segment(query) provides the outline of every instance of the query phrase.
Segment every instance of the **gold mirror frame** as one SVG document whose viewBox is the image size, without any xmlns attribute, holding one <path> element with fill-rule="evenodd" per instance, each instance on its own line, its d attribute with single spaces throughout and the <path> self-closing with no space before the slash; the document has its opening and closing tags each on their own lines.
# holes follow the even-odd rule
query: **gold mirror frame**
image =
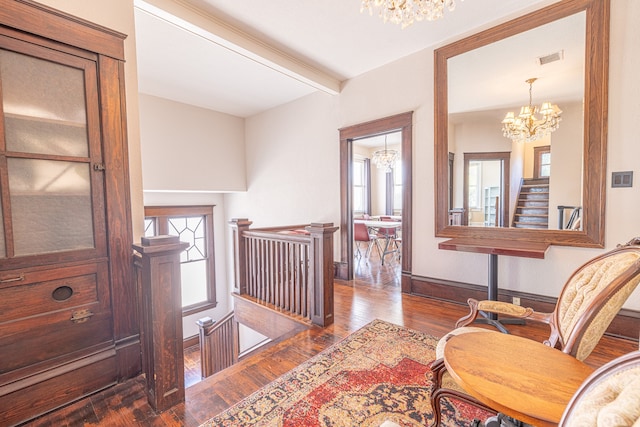
<svg viewBox="0 0 640 427">
<path fill-rule="evenodd" d="M 608 92 L 609 24 L 609 0 L 565 0 L 435 50 L 435 88 L 434 92 L 435 110 L 435 139 L 434 143 L 435 171 L 435 236 L 453 238 L 503 239 L 548 243 L 556 245 L 590 247 L 604 247 L 606 167 Z M 448 219 L 448 196 L 449 192 L 448 173 L 449 164 L 448 143 L 448 84 L 447 59 L 571 15 L 586 10 L 586 26 L 584 108 L 583 208 L 583 229 L 579 231 L 457 226 L 450 226 Z"/>
</svg>

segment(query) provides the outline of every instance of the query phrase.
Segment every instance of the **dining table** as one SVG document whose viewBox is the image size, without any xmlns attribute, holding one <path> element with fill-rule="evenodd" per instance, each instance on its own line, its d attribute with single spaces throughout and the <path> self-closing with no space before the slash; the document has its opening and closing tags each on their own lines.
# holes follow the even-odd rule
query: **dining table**
<svg viewBox="0 0 640 427">
<path fill-rule="evenodd" d="M 385 239 L 384 248 L 381 255 L 381 262 L 383 266 L 385 255 L 397 253 L 400 249 L 397 245 L 393 249 L 391 244 L 393 240 L 397 236 L 397 232 L 402 226 L 402 221 L 387 221 L 368 219 L 355 219 L 353 223 L 362 223 L 367 227 L 371 234 L 375 234 L 380 238 Z M 385 232 L 384 229 L 393 229 L 394 233 Z"/>
</svg>

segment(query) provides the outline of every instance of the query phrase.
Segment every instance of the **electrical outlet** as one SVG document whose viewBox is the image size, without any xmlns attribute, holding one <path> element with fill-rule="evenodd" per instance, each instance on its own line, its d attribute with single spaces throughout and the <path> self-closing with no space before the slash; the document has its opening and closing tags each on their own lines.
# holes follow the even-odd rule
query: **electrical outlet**
<svg viewBox="0 0 640 427">
<path fill-rule="evenodd" d="M 513 297 L 512 302 L 515 306 L 516 305 L 520 306 L 521 304 L 520 297 Z"/>
</svg>

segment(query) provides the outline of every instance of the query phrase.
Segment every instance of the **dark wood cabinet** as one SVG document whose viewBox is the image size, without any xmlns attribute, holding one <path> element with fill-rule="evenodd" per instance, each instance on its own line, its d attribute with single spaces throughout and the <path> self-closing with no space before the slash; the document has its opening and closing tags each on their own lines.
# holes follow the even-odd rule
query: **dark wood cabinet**
<svg viewBox="0 0 640 427">
<path fill-rule="evenodd" d="M 0 412 L 3 426 L 16 424 L 108 386 L 140 372 L 141 367 L 137 295 L 132 275 L 132 243 L 124 99 L 124 35 L 78 19 L 28 0 L 0 0 L 0 350 Z"/>
</svg>

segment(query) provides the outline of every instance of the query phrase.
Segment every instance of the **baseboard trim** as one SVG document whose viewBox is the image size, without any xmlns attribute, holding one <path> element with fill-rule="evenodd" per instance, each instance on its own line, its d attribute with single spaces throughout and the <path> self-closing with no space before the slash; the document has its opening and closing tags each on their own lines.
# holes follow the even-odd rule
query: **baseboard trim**
<svg viewBox="0 0 640 427">
<path fill-rule="evenodd" d="M 342 262 L 334 261 L 334 278 L 342 280 L 347 280 L 348 272 L 348 265 L 346 262 Z"/>
<path fill-rule="evenodd" d="M 411 285 L 408 292 L 403 286 L 403 292 L 411 294 L 466 305 L 467 298 L 472 298 L 481 300 L 487 298 L 487 287 L 449 280 L 418 276 L 411 276 Z M 640 311 L 626 309 L 622 309 L 606 331 L 606 335 L 638 341 L 640 333 Z M 510 290 L 499 289 L 498 296 L 499 301 L 512 302 L 514 297 L 520 298 L 520 304 L 541 312 L 551 312 L 556 304 L 558 298 Z"/>
<path fill-rule="evenodd" d="M 193 335 L 193 336 L 185 338 L 184 337 L 183 344 L 183 350 L 196 345 L 199 345 L 199 335 Z"/>
</svg>

